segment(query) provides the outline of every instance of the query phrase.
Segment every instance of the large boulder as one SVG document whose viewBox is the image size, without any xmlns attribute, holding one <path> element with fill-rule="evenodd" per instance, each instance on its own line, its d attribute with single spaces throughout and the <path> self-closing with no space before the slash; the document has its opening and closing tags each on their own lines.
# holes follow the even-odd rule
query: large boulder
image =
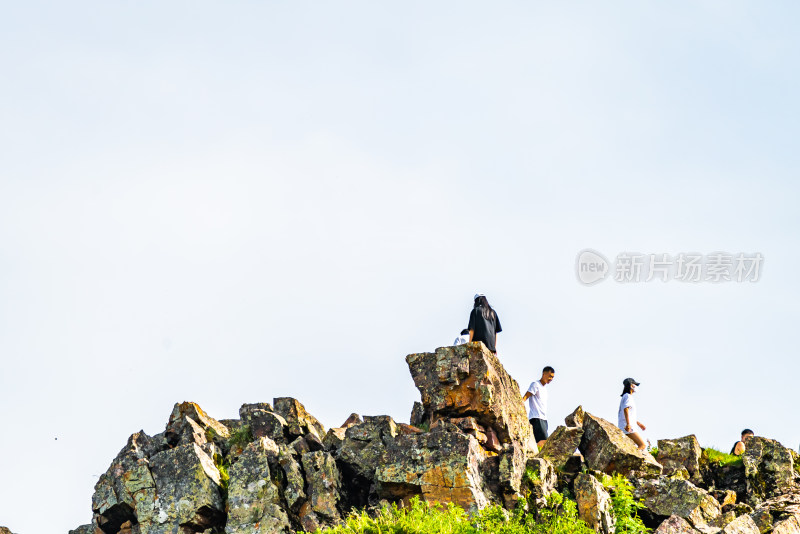
<svg viewBox="0 0 800 534">
<path fill-rule="evenodd" d="M 611 497 L 602 484 L 592 475 L 585 473 L 579 473 L 574 480 L 574 490 L 579 517 L 596 531 L 605 534 L 613 534 L 615 527 L 615 520 L 612 512 Z"/>
<path fill-rule="evenodd" d="M 648 452 L 639 450 L 633 441 L 622 432 L 618 427 L 603 419 L 586 412 L 583 419 L 583 435 L 579 447 L 588 467 L 591 469 L 609 474 L 618 473 L 643 477 L 654 477 L 661 474 L 662 468 Z"/>
<path fill-rule="evenodd" d="M 536 453 L 537 449 L 518 384 L 506 371 L 497 357 L 481 343 L 468 343 L 463 345 L 438 348 L 434 353 L 420 353 L 407 355 L 406 360 L 415 384 L 421 394 L 423 411 L 433 424 L 437 419 L 473 417 L 480 426 L 494 431 L 501 444 L 514 443 L 527 453 Z"/>
<path fill-rule="evenodd" d="M 661 478 L 642 481 L 634 491 L 634 497 L 641 500 L 644 507 L 640 514 L 647 524 L 655 526 L 673 514 L 686 520 L 696 529 L 706 533 L 716 532 L 719 528 L 714 526 L 721 513 L 721 508 L 718 502 L 706 491 L 685 480 L 661 477 Z"/>
<path fill-rule="evenodd" d="M 290 534 L 292 531 L 289 517 L 283 508 L 280 489 L 273 481 L 273 477 L 269 460 L 276 457 L 278 450 L 277 444 L 268 438 L 262 438 L 249 444 L 229 471 L 228 497 L 227 502 L 228 510 L 227 523 L 225 529 L 225 534 L 255 534 L 259 533 Z"/>
<path fill-rule="evenodd" d="M 559 426 L 549 437 L 537 456 L 548 460 L 559 470 L 563 469 L 580 445 L 584 432 L 583 427 L 573 427 Z"/>
<path fill-rule="evenodd" d="M 301 514 L 301 520 L 304 525 L 315 523 L 317 527 L 333 525 L 341 520 L 340 502 L 342 481 L 341 476 L 334 459 L 328 452 L 319 451 L 303 453 L 302 464 L 304 469 L 309 503 L 305 514 Z M 307 519 L 309 515 L 313 515 L 313 519 Z"/>
<path fill-rule="evenodd" d="M 689 435 L 684 437 L 675 439 L 664 439 L 658 440 L 658 450 L 657 461 L 663 466 L 665 475 L 669 476 L 681 469 L 686 469 L 689 475 L 691 481 L 695 484 L 703 484 L 703 479 L 700 468 L 700 461 L 702 454 L 702 450 L 695 435 Z"/>
<path fill-rule="evenodd" d="M 548 460 L 536 457 L 529 459 L 526 465 L 526 475 L 523 479 L 521 491 L 529 503 L 533 503 L 536 509 L 540 509 L 545 507 L 547 502 L 547 497 L 556 490 L 558 481 L 556 469 Z"/>
<path fill-rule="evenodd" d="M 481 468 L 487 454 L 473 436 L 455 432 L 431 432 L 398 436 L 386 453 L 384 460 L 377 468 L 375 476 L 379 498 L 406 502 L 418 495 L 424 502 L 453 503 L 473 513 L 491 502 L 482 479 Z"/>
<path fill-rule="evenodd" d="M 788 491 L 795 486 L 794 458 L 791 450 L 784 447 L 777 441 L 761 437 L 752 437 L 747 443 L 743 458 L 749 503 L 754 506 L 758 505 L 764 500 Z"/>
<path fill-rule="evenodd" d="M 800 534 L 800 516 L 792 516 L 773 524 L 772 534 Z"/>
</svg>

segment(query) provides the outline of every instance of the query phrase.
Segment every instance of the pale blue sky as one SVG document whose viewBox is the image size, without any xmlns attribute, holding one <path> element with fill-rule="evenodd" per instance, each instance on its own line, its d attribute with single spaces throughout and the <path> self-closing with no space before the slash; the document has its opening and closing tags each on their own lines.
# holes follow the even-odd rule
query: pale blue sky
<svg viewBox="0 0 800 534">
<path fill-rule="evenodd" d="M 340 424 L 352 411 L 407 421 L 416 393 L 403 356 L 448 344 L 466 324 L 473 292 L 485 292 L 501 317 L 500 358 L 524 389 L 547 363 L 558 370 L 550 394 L 551 428 L 577 405 L 613 421 L 624 377 L 640 379 L 639 410 L 651 440 L 695 433 L 704 446 L 730 447 L 744 426 L 796 448 L 800 440 L 796 408 L 798 293 L 798 78 L 797 5 L 789 2 L 545 3 L 406 2 L 394 5 L 358 2 L 315 5 L 293 2 L 29 2 L 7 5 L 0 23 L 0 315 L 0 412 L 2 416 L 0 522 L 19 534 L 64 532 L 90 520 L 92 486 L 133 431 L 161 432 L 175 401 L 194 400 L 216 418 L 235 417 L 240 404 L 294 395 L 328 427 Z M 585 288 L 574 278 L 575 255 L 587 247 L 605 253 L 762 252 L 762 280 L 754 284 L 602 284 Z"/>
</svg>

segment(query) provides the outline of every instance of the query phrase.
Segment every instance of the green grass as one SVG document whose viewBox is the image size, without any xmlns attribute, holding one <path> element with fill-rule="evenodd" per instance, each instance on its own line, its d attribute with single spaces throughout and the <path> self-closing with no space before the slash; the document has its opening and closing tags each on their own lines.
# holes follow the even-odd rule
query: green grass
<svg viewBox="0 0 800 534">
<path fill-rule="evenodd" d="M 510 513 L 498 506 L 487 507 L 474 516 L 470 516 L 461 508 L 451 503 L 444 505 L 425 503 L 417 497 L 413 498 L 409 507 L 400 507 L 395 504 L 382 508 L 371 515 L 365 512 L 353 513 L 347 517 L 343 525 L 317 532 L 325 534 L 596 534 L 587 524 L 578 518 L 575 502 L 557 493 L 553 493 L 548 498 L 547 506 L 533 514 L 526 513 L 521 507 Z"/>
<path fill-rule="evenodd" d="M 711 447 L 703 449 L 703 455 L 711 464 L 715 464 L 721 467 L 732 465 L 735 466 L 742 466 L 743 464 L 742 457 L 725 453 Z"/>
<path fill-rule="evenodd" d="M 652 447 L 649 452 L 655 458 L 657 457 L 658 453 L 659 452 L 657 447 Z"/>
<path fill-rule="evenodd" d="M 603 479 L 603 485 L 611 492 L 612 507 L 616 522 L 615 534 L 644 534 L 649 532 L 638 515 L 638 510 L 644 507 L 641 502 L 634 499 L 633 494 L 633 487 L 630 481 L 619 473 L 611 477 L 606 475 Z"/>
<path fill-rule="evenodd" d="M 245 425 L 240 428 L 232 432 L 228 440 L 229 445 L 234 446 L 238 445 L 239 446 L 244 447 L 255 439 L 253 435 L 251 427 L 249 425 Z"/>
</svg>

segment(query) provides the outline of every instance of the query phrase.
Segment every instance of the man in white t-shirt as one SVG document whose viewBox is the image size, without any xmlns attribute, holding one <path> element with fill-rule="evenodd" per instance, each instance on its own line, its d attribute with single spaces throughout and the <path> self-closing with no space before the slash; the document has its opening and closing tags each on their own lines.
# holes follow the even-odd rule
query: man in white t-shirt
<svg viewBox="0 0 800 534">
<path fill-rule="evenodd" d="M 532 427 L 537 445 L 540 449 L 548 438 L 547 407 L 548 395 L 545 387 L 554 379 L 554 369 L 550 366 L 546 366 L 542 372 L 542 376 L 539 380 L 532 382 L 524 396 L 522 401 L 528 401 L 529 408 L 528 413 L 529 421 Z"/>
<path fill-rule="evenodd" d="M 453 344 L 453 345 L 457 346 L 463 344 L 465 344 L 469 342 L 469 330 L 467 329 L 463 329 L 460 334 L 455 340 Z"/>
</svg>

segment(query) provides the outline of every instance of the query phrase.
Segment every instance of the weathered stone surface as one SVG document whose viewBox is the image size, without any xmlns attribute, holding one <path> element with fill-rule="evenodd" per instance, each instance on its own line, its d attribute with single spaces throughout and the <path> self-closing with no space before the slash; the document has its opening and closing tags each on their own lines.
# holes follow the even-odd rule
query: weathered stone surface
<svg viewBox="0 0 800 534">
<path fill-rule="evenodd" d="M 663 474 L 669 476 L 684 467 L 688 473 L 689 479 L 695 484 L 703 484 L 703 479 L 700 469 L 700 459 L 702 455 L 702 449 L 695 435 L 689 435 L 684 437 L 675 439 L 666 439 L 658 440 L 658 453 L 657 460 L 664 468 Z"/>
<path fill-rule="evenodd" d="M 345 432 L 345 438 L 338 449 L 337 458 L 344 466 L 348 473 L 373 482 L 376 468 L 383 462 L 383 456 L 387 446 L 393 443 L 398 434 L 396 424 L 390 416 L 377 416 L 373 417 L 367 416 L 363 423 L 348 428 Z"/>
<path fill-rule="evenodd" d="M 775 523 L 774 522 L 772 533 L 775 534 L 800 534 L 800 516 L 792 516 Z"/>
<path fill-rule="evenodd" d="M 735 505 L 737 501 L 737 496 L 735 492 L 731 490 L 710 490 L 709 493 L 719 502 L 722 507 Z"/>
<path fill-rule="evenodd" d="M 208 415 L 195 402 L 184 402 L 175 404 L 166 427 L 165 433 L 167 441 L 173 446 L 194 443 L 200 446 L 209 441 L 213 441 L 219 444 L 223 443 L 231 435 L 227 427 Z"/>
<path fill-rule="evenodd" d="M 358 424 L 361 424 L 363 421 L 362 417 L 356 413 L 351 413 L 347 420 L 340 426 L 345 429 Z"/>
<path fill-rule="evenodd" d="M 284 495 L 290 512 L 296 514 L 307 500 L 305 490 L 304 476 L 299 463 L 295 458 L 295 453 L 293 449 L 287 446 L 283 446 L 278 455 L 278 463 L 284 475 Z"/>
<path fill-rule="evenodd" d="M 274 441 L 279 444 L 286 443 L 289 435 L 288 428 L 288 422 L 279 414 L 263 409 L 249 409 L 244 420 L 250 427 L 253 434 L 256 438 L 266 437 Z"/>
<path fill-rule="evenodd" d="M 634 497 L 642 500 L 644 507 L 640 514 L 646 522 L 655 526 L 671 515 L 676 515 L 685 519 L 695 528 L 703 532 L 713 532 L 719 529 L 713 527 L 715 521 L 721 515 L 721 508 L 718 502 L 706 491 L 693 485 L 688 481 L 662 478 L 643 481 L 634 491 Z"/>
<path fill-rule="evenodd" d="M 761 508 L 751 513 L 750 516 L 752 518 L 762 534 L 771 530 L 773 525 L 773 521 L 772 516 L 767 508 Z"/>
<path fill-rule="evenodd" d="M 581 405 L 579 405 L 572 413 L 565 418 L 565 423 L 567 427 L 582 427 L 585 413 Z"/>
<path fill-rule="evenodd" d="M 423 425 L 429 423 L 424 407 L 421 402 L 415 401 L 413 405 L 412 410 L 410 417 L 410 424 L 418 427 Z"/>
<path fill-rule="evenodd" d="M 102 530 L 96 527 L 92 524 L 87 524 L 79 526 L 75 529 L 68 531 L 68 534 L 103 534 Z M 4 527 L 0 527 L 0 534 L 13 534 L 10 530 Z"/>
<path fill-rule="evenodd" d="M 11 531 L 11 530 L 6 527 L 4 527 L 0 526 L 0 534 L 13 534 Z M 83 527 L 78 527 L 81 528 Z M 70 532 L 72 532 L 71 530 Z"/>
<path fill-rule="evenodd" d="M 385 459 L 376 469 L 375 476 L 379 498 L 406 501 L 416 495 L 426 502 L 453 503 L 469 511 L 476 511 L 486 506 L 491 499 L 485 494 L 481 474 L 481 464 L 485 458 L 485 453 L 474 437 L 462 433 L 431 432 L 415 435 L 398 436 L 387 452 Z"/>
<path fill-rule="evenodd" d="M 505 370 L 497 357 L 480 343 L 472 343 L 463 345 L 438 348 L 435 353 L 409 354 L 406 359 L 416 386 L 420 392 L 424 409 L 434 422 L 442 418 L 474 417 L 479 425 L 485 428 L 492 428 L 496 433 L 501 445 L 514 442 L 520 445 L 525 451 L 538 452 L 517 383 Z"/>
<path fill-rule="evenodd" d="M 537 456 L 548 459 L 557 469 L 562 469 L 578 448 L 581 442 L 584 432 L 582 427 L 572 427 L 558 426 L 554 432 L 549 436 L 546 442 Z"/>
<path fill-rule="evenodd" d="M 329 525 L 341 520 L 340 506 L 341 476 L 334 459 L 328 452 L 318 451 L 306 453 L 302 457 L 302 464 L 304 469 L 307 486 L 307 491 L 311 509 L 317 517 L 317 521 Z"/>
<path fill-rule="evenodd" d="M 582 427 L 584 432 L 579 448 L 589 468 L 609 474 L 616 473 L 627 475 L 635 474 L 640 477 L 651 477 L 661 475 L 662 467 L 647 451 L 639 451 L 634 442 L 617 427 L 604 419 L 585 413 Z"/>
<path fill-rule="evenodd" d="M 521 492 L 530 498 L 527 500 L 534 501 L 536 508 L 543 508 L 546 504 L 547 496 L 556 490 L 557 482 L 558 481 L 556 471 L 552 464 L 546 459 L 536 457 L 528 460 L 526 464 L 526 471 L 532 475 L 533 478 L 523 477 Z"/>
<path fill-rule="evenodd" d="M 749 515 L 743 515 L 728 523 L 722 530 L 722 534 L 760 534 L 758 527 Z"/>
<path fill-rule="evenodd" d="M 610 495 L 599 481 L 591 475 L 586 473 L 579 473 L 574 480 L 574 491 L 576 499 L 579 517 L 596 531 L 606 534 L 610 534 L 614 532 L 615 521 L 612 512 Z"/>
<path fill-rule="evenodd" d="M 684 519 L 676 515 L 672 515 L 660 523 L 658 527 L 654 532 L 654 534 L 698 534 L 699 531 L 695 529 Z"/>
<path fill-rule="evenodd" d="M 774 440 L 761 437 L 753 437 L 748 442 L 743 458 L 749 503 L 755 506 L 764 500 L 784 492 L 788 491 L 794 487 L 794 462 L 792 452 Z"/>
<path fill-rule="evenodd" d="M 287 431 L 290 439 L 307 434 L 313 434 L 321 440 L 325 435 L 325 429 L 321 423 L 313 416 L 309 413 L 301 403 L 295 399 L 290 397 L 282 397 L 273 399 L 273 411 L 283 417 L 287 423 Z"/>
<path fill-rule="evenodd" d="M 744 467 L 742 464 L 730 464 L 722 466 L 709 460 L 708 453 L 704 450 L 700 462 L 700 468 L 705 487 L 712 488 L 718 490 L 730 490 L 736 493 L 738 502 L 743 502 L 747 501 L 747 488 Z"/>
<path fill-rule="evenodd" d="M 225 530 L 226 534 L 250 534 L 263 533 L 288 534 L 292 532 L 289 518 L 282 506 L 279 487 L 275 485 L 270 469 L 269 462 L 277 450 L 277 445 L 268 438 L 261 438 L 247 446 L 236 462 L 229 470 L 230 479 L 228 489 L 228 515 Z"/>
<path fill-rule="evenodd" d="M 323 439 L 323 445 L 325 450 L 336 452 L 338 450 L 345 438 L 346 432 L 346 428 L 330 428 Z"/>
<path fill-rule="evenodd" d="M 414 426 L 408 424 L 402 423 L 397 423 L 397 428 L 398 434 L 406 435 L 413 434 L 418 434 L 424 432 L 424 430 Z"/>
</svg>

